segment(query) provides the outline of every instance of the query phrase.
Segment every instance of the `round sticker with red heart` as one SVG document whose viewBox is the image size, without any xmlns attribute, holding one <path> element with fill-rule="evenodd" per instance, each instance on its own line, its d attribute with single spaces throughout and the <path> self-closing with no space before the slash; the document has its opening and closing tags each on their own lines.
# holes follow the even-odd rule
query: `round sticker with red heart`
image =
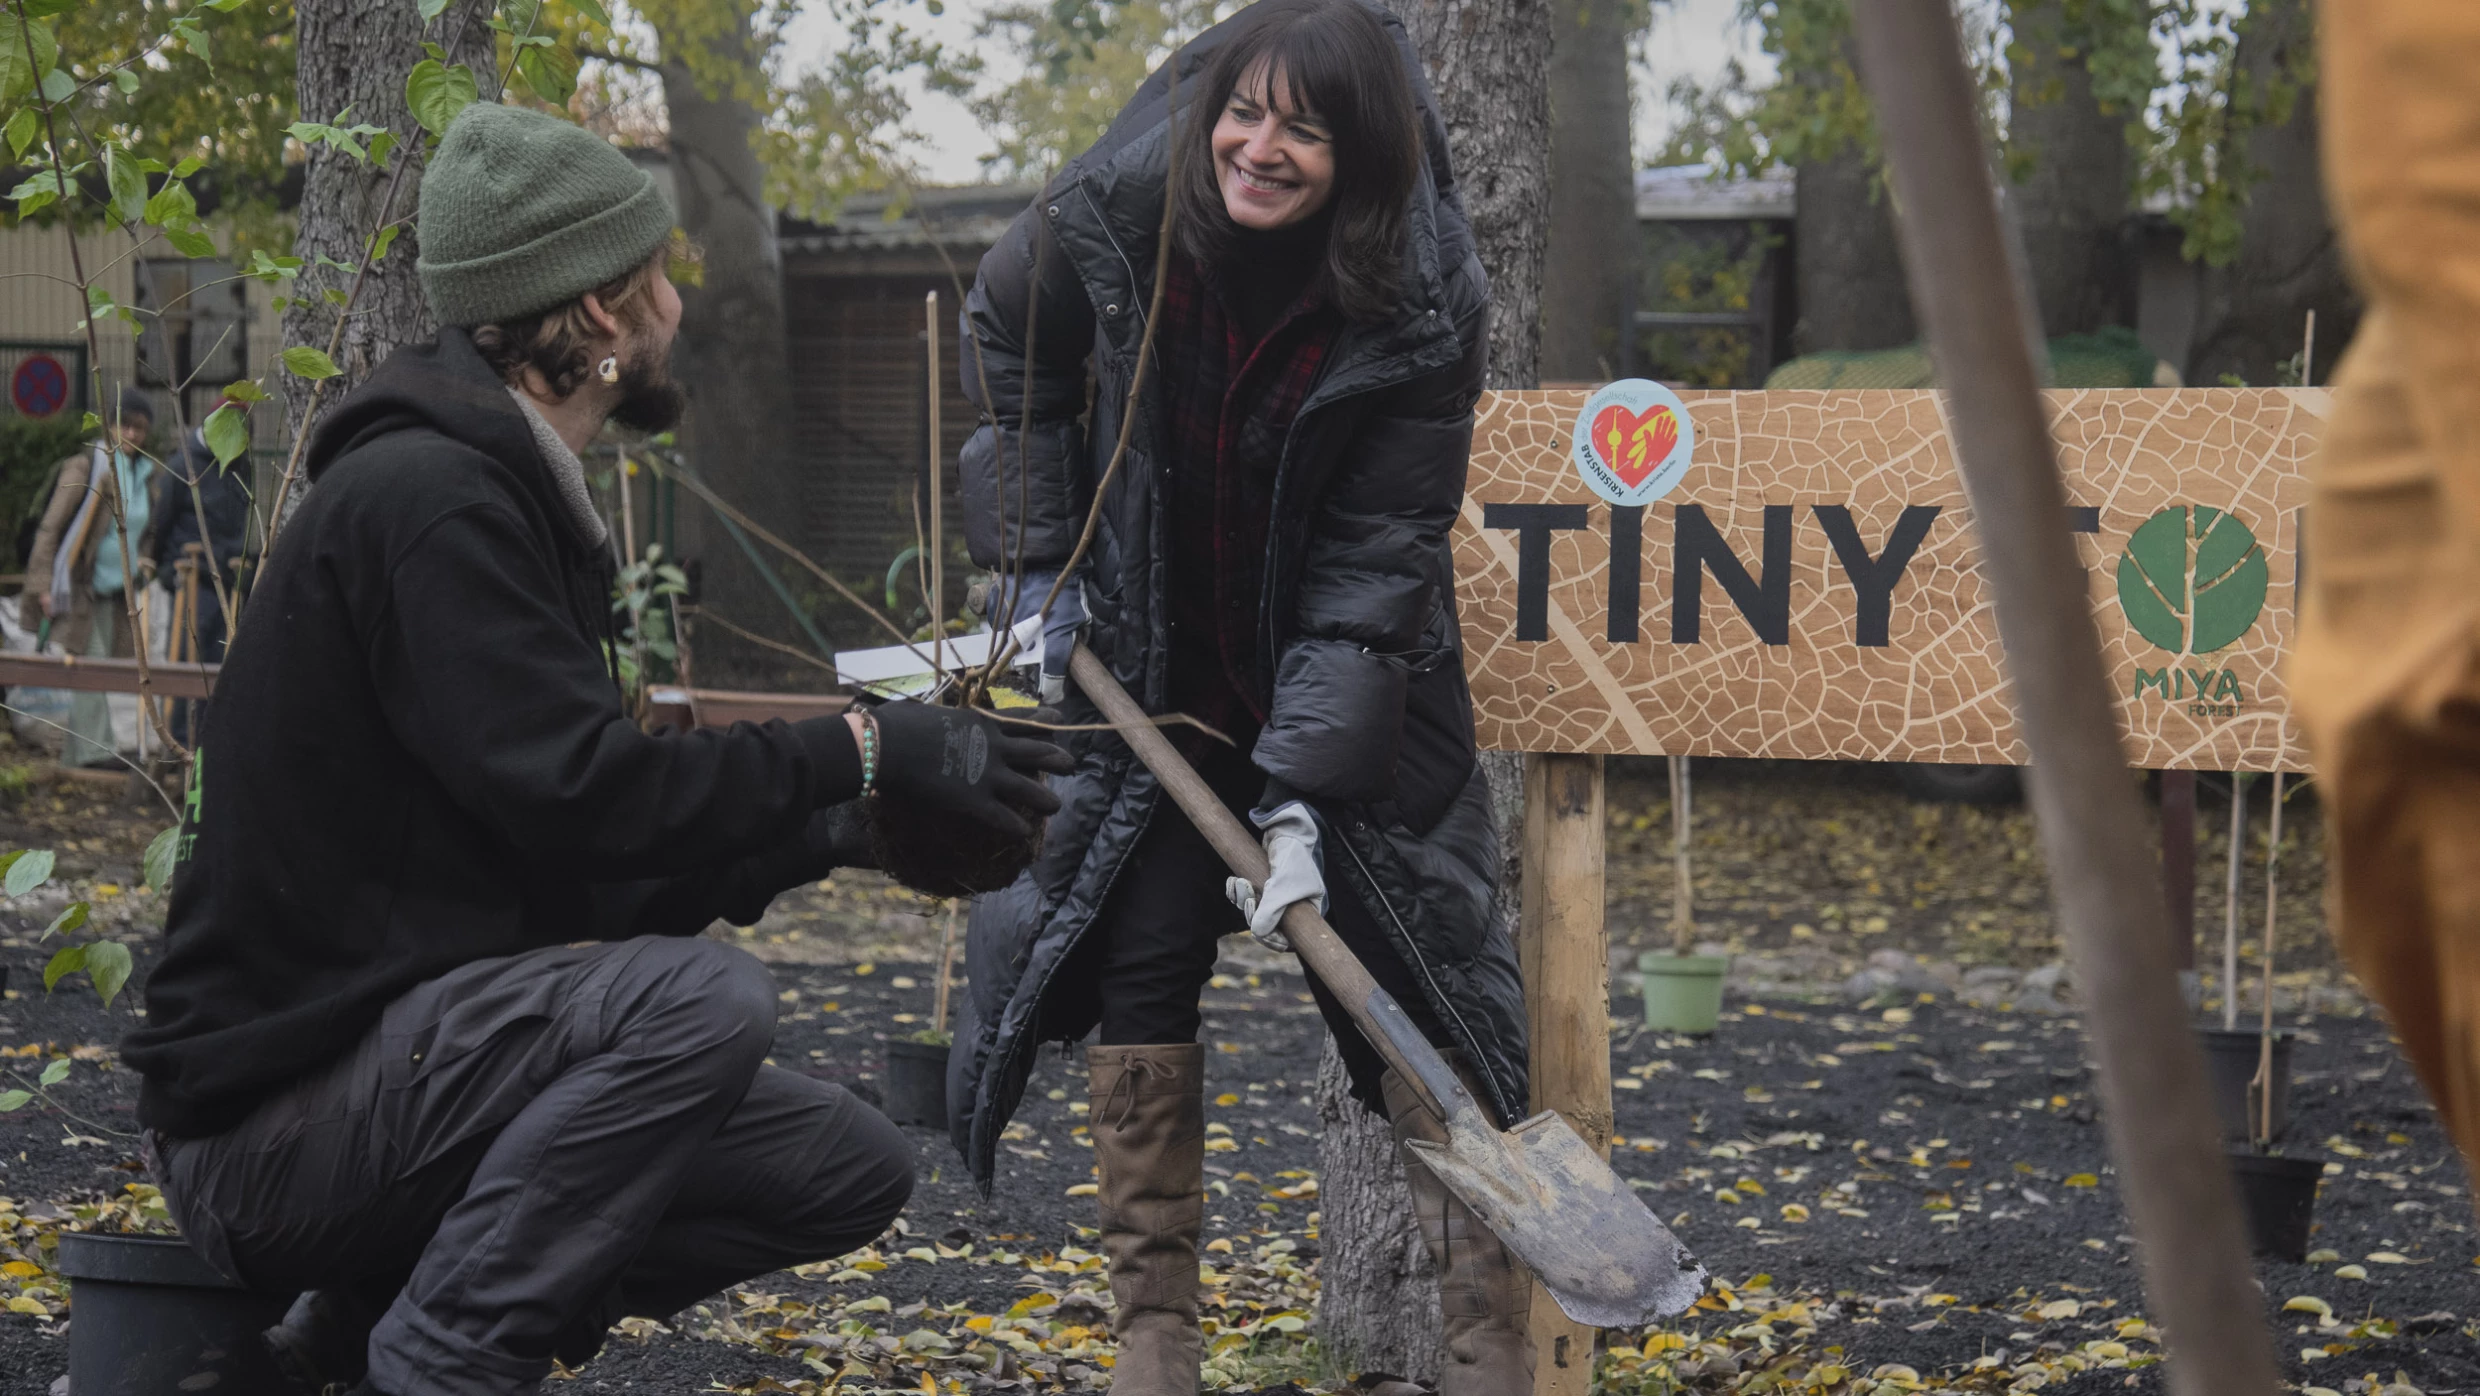
<svg viewBox="0 0 2480 1396">
<path fill-rule="evenodd" d="M 1686 407 L 1670 389 L 1649 380 L 1629 379 L 1608 384 L 1589 396 L 1576 422 L 1572 454 L 1579 475 L 1595 494 L 1619 506 L 1641 506 L 1665 496 L 1682 480 L 1693 456 L 1694 427 Z"/>
</svg>

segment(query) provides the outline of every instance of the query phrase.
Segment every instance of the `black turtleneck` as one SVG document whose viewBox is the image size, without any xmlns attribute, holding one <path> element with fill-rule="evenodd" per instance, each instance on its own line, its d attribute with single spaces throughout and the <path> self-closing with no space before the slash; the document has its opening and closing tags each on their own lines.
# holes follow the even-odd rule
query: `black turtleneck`
<svg viewBox="0 0 2480 1396">
<path fill-rule="evenodd" d="M 1319 276 L 1329 243 L 1332 218 L 1331 210 L 1294 225 L 1270 231 L 1240 230 L 1210 273 L 1230 315 L 1250 347 L 1258 344 Z"/>
</svg>

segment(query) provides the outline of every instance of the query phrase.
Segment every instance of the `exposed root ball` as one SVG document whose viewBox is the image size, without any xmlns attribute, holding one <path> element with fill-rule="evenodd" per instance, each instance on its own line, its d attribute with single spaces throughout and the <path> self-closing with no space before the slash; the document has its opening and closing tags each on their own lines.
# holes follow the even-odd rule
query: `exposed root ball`
<svg viewBox="0 0 2480 1396">
<path fill-rule="evenodd" d="M 1022 838 L 1009 839 L 976 825 L 959 822 L 953 814 L 929 815 L 918 805 L 880 795 L 868 800 L 870 842 L 878 867 L 899 883 L 924 895 L 940 898 L 971 896 L 996 891 L 1010 885 L 1041 852 L 1047 820 L 1039 816 L 1026 816 L 1031 831 Z"/>
</svg>

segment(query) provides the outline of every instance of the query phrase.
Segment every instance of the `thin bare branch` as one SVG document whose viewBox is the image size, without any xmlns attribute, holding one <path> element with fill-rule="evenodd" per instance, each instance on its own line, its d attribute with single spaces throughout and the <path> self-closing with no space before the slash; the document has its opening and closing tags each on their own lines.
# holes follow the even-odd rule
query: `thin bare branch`
<svg viewBox="0 0 2480 1396">
<path fill-rule="evenodd" d="M 656 469 L 686 486 L 703 501 L 751 535 L 789 557 L 886 630 L 935 673 L 937 667 L 912 638 L 845 584 L 803 553 L 724 500 L 693 474 L 675 464 L 668 468 L 658 465 Z"/>
<path fill-rule="evenodd" d="M 1077 543 L 1039 609 L 1045 622 L 1063 587 L 1082 562 L 1095 538 L 1111 485 L 1129 452 L 1139 405 L 1153 359 L 1153 348 L 1161 318 L 1177 201 L 1166 194 L 1158 233 L 1153 288 L 1114 451 L 1095 487 L 1095 494 Z M 1177 49 L 1168 67 L 1169 149 L 1165 191 L 1178 188 L 1181 146 L 1178 136 Z"/>
<path fill-rule="evenodd" d="M 701 607 L 694 612 L 701 619 L 710 621 L 737 637 L 791 657 L 833 675 L 840 673 L 833 664 L 807 651 L 764 636 L 735 624 L 717 613 Z"/>
</svg>

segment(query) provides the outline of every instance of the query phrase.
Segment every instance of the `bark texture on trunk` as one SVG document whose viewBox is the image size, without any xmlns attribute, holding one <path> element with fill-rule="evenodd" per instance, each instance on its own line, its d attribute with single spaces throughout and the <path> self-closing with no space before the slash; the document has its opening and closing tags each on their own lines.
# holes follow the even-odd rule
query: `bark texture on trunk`
<svg viewBox="0 0 2480 1396">
<path fill-rule="evenodd" d="M 1919 337 L 1896 244 L 1891 199 L 1863 151 L 1848 148 L 1831 158 L 1803 163 L 1795 173 L 1797 212 L 1794 254 L 1799 319 L 1794 334 L 1794 351 L 1800 355 L 1827 350 L 1871 350 L 1909 344 Z"/>
<path fill-rule="evenodd" d="M 2238 256 L 2231 265 L 2201 272 L 2196 334 L 2184 381 L 2209 387 L 2230 373 L 2257 387 L 2275 383 L 2276 366 L 2300 350 L 2306 312 L 2317 311 L 2316 366 L 2334 366 L 2355 330 L 2363 306 L 2349 283 L 2339 239 L 2324 199 L 2317 133 L 2316 88 L 2302 90 L 2286 122 L 2258 126 L 2248 137 L 2245 160 L 2264 175 L 2248 192 Z M 2256 0 L 2237 45 L 2236 65 L 2259 90 L 2314 41 L 2312 16 L 2304 0 Z"/>
<path fill-rule="evenodd" d="M 409 222 L 418 204 L 423 132 L 407 108 L 405 77 L 423 57 L 424 24 L 408 0 L 326 0 L 297 7 L 297 74 L 300 119 L 325 122 L 350 109 L 345 125 L 371 123 L 395 132 L 398 144 L 388 166 L 375 170 L 321 144 L 311 149 L 299 211 L 295 253 L 307 262 L 280 323 L 284 344 L 327 349 L 340 311 L 322 292 L 350 292 L 354 274 L 322 265 L 322 258 L 358 268 L 368 239 L 384 220 L 408 219 L 408 225 L 363 284 L 334 360 L 343 374 L 327 382 L 314 407 L 311 381 L 280 373 L 288 440 L 315 427 L 317 418 L 343 398 L 398 346 L 430 340 L 438 333 L 417 281 L 418 232 Z M 471 65 L 486 101 L 498 92 L 492 32 L 487 25 L 493 0 L 459 0 L 430 30 L 453 47 L 449 61 Z M 409 162 L 388 201 L 397 161 Z"/>
<path fill-rule="evenodd" d="M 674 187 L 681 226 L 703 249 L 703 285 L 682 289 L 683 315 L 674 361 L 691 401 L 683 432 L 690 467 L 723 498 L 783 536 L 801 536 L 802 492 L 792 453 L 793 397 L 786 355 L 786 322 L 775 211 L 766 201 L 763 169 L 753 141 L 761 119 L 751 104 L 722 83 L 703 82 L 674 54 L 674 37 L 658 30 Z M 683 511 L 678 538 L 685 557 L 699 561 L 699 604 L 744 628 L 798 644 L 802 637 L 783 603 L 712 511 L 697 505 Z M 737 44 L 742 74 L 729 88 L 764 91 L 763 59 L 752 36 L 750 6 L 744 2 L 734 34 L 708 45 Z M 749 658 L 730 653 L 735 641 L 710 627 L 700 638 L 699 657 L 711 680 L 718 660 Z"/>
<path fill-rule="evenodd" d="M 1488 381 L 1491 388 L 1530 387 L 1538 382 L 1542 275 L 1549 194 L 1550 112 L 1546 77 L 1550 61 L 1552 0 L 1386 0 L 1410 30 L 1425 63 L 1449 137 L 1455 170 L 1482 262 L 1492 280 L 1493 317 Z"/>
<path fill-rule="evenodd" d="M 1442 1342 L 1437 1273 L 1411 1214 L 1401 1160 L 1389 1124 L 1351 1098 L 1343 1063 L 1329 1040 L 1321 1056 L 1315 1094 L 1320 1124 L 1319 1333 L 1349 1372 L 1380 1373 L 1433 1384 L 1439 1372 Z"/>
<path fill-rule="evenodd" d="M 1532 387 L 1539 378 L 1541 287 L 1549 193 L 1551 0 L 1387 0 L 1412 32 L 1437 95 L 1481 259 L 1493 282 L 1489 382 L 1493 388 Z M 1441 1354 L 1436 1278 L 1415 1229 L 1389 1124 L 1348 1097 L 1341 1065 L 1329 1043 L 1321 1063 L 1317 1100 L 1322 1122 L 1319 1333 L 1346 1368 L 1435 1380 Z M 1491 786 L 1503 857 L 1497 909 L 1503 934 L 1514 936 L 1522 781 L 1520 756 L 1485 751 L 1480 759 Z"/>
<path fill-rule="evenodd" d="M 2131 165 L 2125 114 L 2102 112 L 2086 64 L 2067 31 L 2066 0 L 2045 0 L 2015 12 L 2016 60 L 2011 67 L 2009 144 L 2029 162 L 2024 177 L 2006 192 L 2011 214 L 2021 237 L 2044 336 L 2055 337 L 2133 323 L 2134 267 L 2127 226 Z"/>
<path fill-rule="evenodd" d="M 1630 279 L 1638 272 L 1640 242 L 1635 217 L 1628 48 L 1630 4 L 1625 0 L 1555 0 L 1550 9 L 1553 40 L 1550 74 L 1552 129 L 1549 221 L 1542 287 L 1543 327 L 1540 376 L 1551 381 L 1606 381 L 1619 375 Z"/>
</svg>

